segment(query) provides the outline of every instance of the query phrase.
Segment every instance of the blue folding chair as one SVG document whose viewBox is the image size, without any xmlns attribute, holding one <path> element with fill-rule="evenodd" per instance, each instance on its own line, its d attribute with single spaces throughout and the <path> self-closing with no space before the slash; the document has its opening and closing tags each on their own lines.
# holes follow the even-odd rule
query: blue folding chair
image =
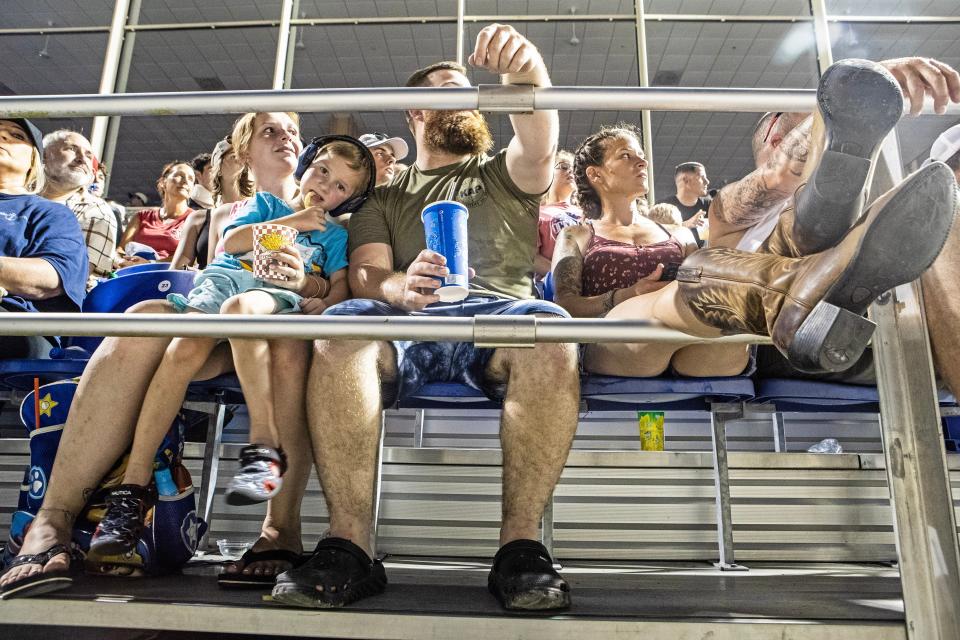
<svg viewBox="0 0 960 640">
<path fill-rule="evenodd" d="M 149 270 L 132 273 L 121 278 L 114 278 L 100 283 L 90 291 L 83 303 L 82 313 L 121 313 L 136 304 L 145 300 L 164 299 L 169 293 L 180 293 L 186 295 L 193 287 L 195 272 L 175 270 Z M 88 354 L 92 354 L 102 341 L 102 337 L 83 337 L 74 337 L 70 342 L 70 346 L 84 349 Z"/>
<path fill-rule="evenodd" d="M 170 269 L 170 263 L 164 262 L 146 262 L 148 263 L 137 264 L 121 268 L 115 272 L 116 277 L 120 277 L 127 276 L 132 274 L 150 271 L 162 271 Z"/>
<path fill-rule="evenodd" d="M 878 389 L 874 386 L 858 385 L 810 380 L 772 378 L 757 381 L 757 394 L 748 410 L 756 413 L 771 412 L 773 423 L 774 450 L 778 452 L 787 451 L 783 412 L 821 413 L 880 413 Z M 956 399 L 946 391 L 938 390 L 938 400 L 941 407 L 952 407 L 956 405 Z"/>
<path fill-rule="evenodd" d="M 195 273 L 184 271 L 148 271 L 101 282 L 88 294 L 82 306 L 82 312 L 112 313 L 124 311 L 131 306 L 144 300 L 164 298 L 170 292 L 188 293 L 192 286 Z M 0 360 L 0 385 L 20 391 L 28 391 L 33 388 L 34 378 L 38 378 L 41 384 L 75 377 L 81 374 L 90 356 L 104 338 L 80 336 L 71 338 L 65 342 L 65 348 L 51 349 L 51 359 L 32 359 Z"/>
<path fill-rule="evenodd" d="M 548 271 L 543 281 L 543 299 L 549 301 L 554 301 L 555 291 L 552 271 Z"/>
</svg>

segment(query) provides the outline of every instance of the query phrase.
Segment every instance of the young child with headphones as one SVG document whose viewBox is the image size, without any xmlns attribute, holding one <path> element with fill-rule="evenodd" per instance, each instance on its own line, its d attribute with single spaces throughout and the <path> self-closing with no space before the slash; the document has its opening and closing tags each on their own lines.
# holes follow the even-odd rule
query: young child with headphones
<svg viewBox="0 0 960 640">
<path fill-rule="evenodd" d="M 244 206 L 236 219 L 224 230 L 223 253 L 198 274 L 189 295 L 171 294 L 167 299 L 180 313 L 221 313 L 255 315 L 301 312 L 316 313 L 348 297 L 347 270 L 347 232 L 333 217 L 357 210 L 374 189 L 376 171 L 373 157 L 364 144 L 349 136 L 330 135 L 313 139 L 300 156 L 295 176 L 300 182 L 300 192 L 290 204 L 267 192 L 258 192 Z M 107 510 L 91 541 L 91 552 L 106 555 L 123 554 L 134 548 L 143 528 L 145 515 L 165 486 L 160 477 L 155 485 L 152 459 L 170 423 L 157 417 L 177 414 L 182 395 L 172 394 L 173 381 L 190 383 L 184 372 L 197 372 L 220 340 L 213 338 L 173 338 L 150 384 L 166 390 L 152 401 L 149 392 L 139 419 L 123 482 L 107 496 Z M 269 347 L 266 339 L 230 339 L 236 369 L 250 412 L 250 444 L 241 450 L 241 469 L 228 485 L 225 498 L 229 505 L 244 505 L 267 501 L 279 492 L 286 463 L 275 421 Z M 253 270 L 254 226 L 263 222 L 297 229 L 295 244 L 275 251 L 270 271 L 278 277 L 255 277 Z M 155 403 L 171 405 L 162 408 Z"/>
</svg>

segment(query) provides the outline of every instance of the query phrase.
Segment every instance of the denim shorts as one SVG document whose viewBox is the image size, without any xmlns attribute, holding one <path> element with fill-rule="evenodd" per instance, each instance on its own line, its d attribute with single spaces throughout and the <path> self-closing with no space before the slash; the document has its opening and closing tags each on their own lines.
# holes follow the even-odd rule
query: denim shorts
<svg viewBox="0 0 960 640">
<path fill-rule="evenodd" d="M 431 382 L 457 382 L 481 391 L 490 399 L 500 401 L 505 397 L 506 384 L 486 380 L 486 368 L 494 352 L 493 348 L 476 348 L 472 342 L 439 342 L 393 341 L 397 356 L 398 375 L 395 384 L 383 384 L 382 394 L 384 407 L 394 406 L 398 400 L 414 394 L 425 384 Z M 455 303 L 437 303 L 417 312 L 408 312 L 379 301 L 368 299 L 351 299 L 328 308 L 323 315 L 362 316 L 473 317 L 479 315 L 522 315 L 545 314 L 569 318 L 569 314 L 556 304 L 542 300 L 513 300 L 490 296 L 472 295 L 462 301 Z"/>
<path fill-rule="evenodd" d="M 226 300 L 240 293 L 253 290 L 264 291 L 273 297 L 276 305 L 274 313 L 291 313 L 300 311 L 299 304 L 303 297 L 292 291 L 267 285 L 261 280 L 254 277 L 252 273 L 243 269 L 226 268 L 214 265 L 207 267 L 198 274 L 194 282 L 194 288 L 185 296 L 176 293 L 167 295 L 167 299 L 174 307 L 177 312 L 197 311 L 209 314 L 218 314 Z"/>
</svg>

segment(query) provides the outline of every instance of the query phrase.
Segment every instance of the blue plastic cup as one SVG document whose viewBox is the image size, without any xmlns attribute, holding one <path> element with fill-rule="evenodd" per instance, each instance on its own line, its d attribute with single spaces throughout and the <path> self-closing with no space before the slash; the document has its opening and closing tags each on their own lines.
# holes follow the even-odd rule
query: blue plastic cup
<svg viewBox="0 0 960 640">
<path fill-rule="evenodd" d="M 467 297 L 469 291 L 468 256 L 468 235 L 467 224 L 469 213 L 465 205 L 457 201 L 443 200 L 429 204 L 422 210 L 421 217 L 425 230 L 427 248 L 444 256 L 449 273 L 445 278 L 439 278 L 441 285 L 436 292 L 442 302 L 457 302 Z"/>
</svg>

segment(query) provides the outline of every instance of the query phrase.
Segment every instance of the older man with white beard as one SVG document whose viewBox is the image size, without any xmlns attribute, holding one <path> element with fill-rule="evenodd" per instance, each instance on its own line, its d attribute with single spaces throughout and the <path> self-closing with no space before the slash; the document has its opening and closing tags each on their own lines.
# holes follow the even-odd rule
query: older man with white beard
<svg viewBox="0 0 960 640">
<path fill-rule="evenodd" d="M 80 224 L 88 252 L 89 263 L 88 292 L 96 283 L 98 277 L 107 277 L 112 270 L 116 254 L 117 220 L 110 207 L 106 202 L 88 192 L 87 188 L 94 180 L 94 154 L 90 142 L 81 134 L 67 130 L 57 130 L 46 135 L 43 140 L 46 183 L 40 195 L 52 201 L 64 204 L 74 213 Z"/>
</svg>

